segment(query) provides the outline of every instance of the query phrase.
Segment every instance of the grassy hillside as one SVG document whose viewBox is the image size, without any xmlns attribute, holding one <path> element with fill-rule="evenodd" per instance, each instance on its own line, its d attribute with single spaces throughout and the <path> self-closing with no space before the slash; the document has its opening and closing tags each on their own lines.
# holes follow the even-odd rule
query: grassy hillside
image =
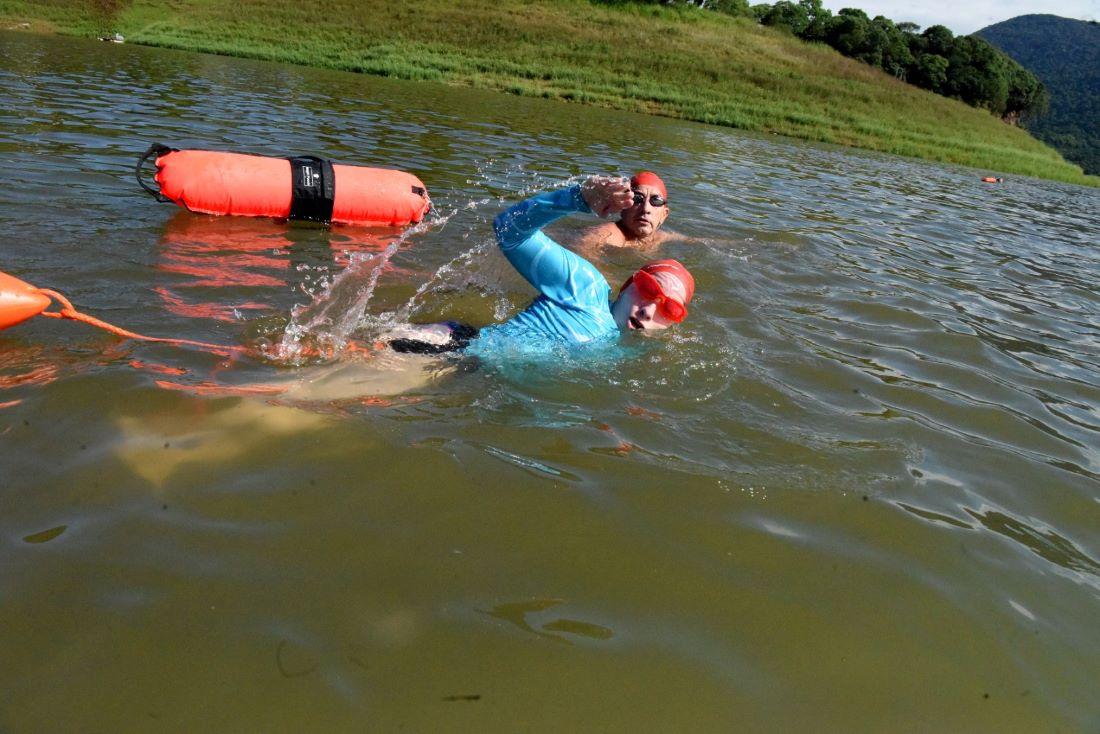
<svg viewBox="0 0 1100 734">
<path fill-rule="evenodd" d="M 658 114 L 971 166 L 998 173 L 1017 173 L 1092 185 L 1100 183 L 1027 134 L 979 110 L 911 87 L 821 45 L 811 45 L 746 20 L 693 9 L 643 5 L 595 6 L 583 0 L 478 0 L 402 3 L 365 0 L 252 0 L 246 3 L 227 0 L 0 0 L 0 28 L 29 22 L 31 30 L 89 36 L 120 32 L 128 42 L 312 65 L 415 80 L 431 80 Z"/>
</svg>

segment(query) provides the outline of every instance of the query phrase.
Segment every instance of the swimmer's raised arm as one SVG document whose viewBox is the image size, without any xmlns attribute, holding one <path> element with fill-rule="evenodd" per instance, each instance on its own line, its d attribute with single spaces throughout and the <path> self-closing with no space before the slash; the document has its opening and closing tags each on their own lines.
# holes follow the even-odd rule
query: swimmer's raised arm
<svg viewBox="0 0 1100 734">
<path fill-rule="evenodd" d="M 505 251 L 520 244 L 545 225 L 569 213 L 587 211 L 605 217 L 629 207 L 632 201 L 629 183 L 625 179 L 592 175 L 580 185 L 539 194 L 504 211 L 495 218 L 494 227 L 501 249 Z"/>
<path fill-rule="evenodd" d="M 577 298 L 588 299 L 599 288 L 607 289 L 606 281 L 590 263 L 563 247 L 541 231 L 542 227 L 570 213 L 601 212 L 612 214 L 630 204 L 630 190 L 627 181 L 603 177 L 591 177 L 580 185 L 539 194 L 511 207 L 495 218 L 494 225 L 499 247 L 519 274 L 544 295 L 558 303 L 573 304 Z"/>
</svg>

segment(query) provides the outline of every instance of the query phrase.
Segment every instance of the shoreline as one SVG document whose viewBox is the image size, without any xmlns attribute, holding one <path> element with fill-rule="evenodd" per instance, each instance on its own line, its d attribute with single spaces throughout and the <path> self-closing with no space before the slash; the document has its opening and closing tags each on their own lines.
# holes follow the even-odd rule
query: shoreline
<svg viewBox="0 0 1100 734">
<path fill-rule="evenodd" d="M 97 4 L 99 11 L 84 3 L 61 0 L 47 5 L 21 0 L 1 0 L 0 29 L 93 38 L 121 33 L 126 43 L 318 67 L 414 81 L 423 80 L 669 117 L 970 167 L 994 176 L 1021 175 L 1100 188 L 1100 177 L 1086 175 L 1045 144 L 982 110 L 912 87 L 819 44 L 809 44 L 746 20 L 691 8 L 592 5 L 582 0 L 466 2 L 456 6 L 439 0 L 426 0 L 410 10 L 386 5 L 364 9 L 351 0 L 323 0 L 325 20 L 309 23 L 291 0 L 259 0 L 249 17 L 241 17 L 231 0 L 180 0 L 168 9 L 148 0 Z"/>
</svg>

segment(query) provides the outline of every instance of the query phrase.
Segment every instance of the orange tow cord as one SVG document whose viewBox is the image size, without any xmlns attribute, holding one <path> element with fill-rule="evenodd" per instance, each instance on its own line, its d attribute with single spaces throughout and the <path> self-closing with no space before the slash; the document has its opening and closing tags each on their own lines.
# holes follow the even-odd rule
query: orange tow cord
<svg viewBox="0 0 1100 734">
<path fill-rule="evenodd" d="M 58 312 L 42 311 L 39 315 L 51 318 L 68 319 L 82 322 L 102 329 L 121 337 L 139 340 L 185 346 L 191 346 L 221 352 L 242 352 L 246 351 L 243 347 L 220 345 L 184 339 L 150 337 L 126 330 L 80 312 L 76 310 L 65 296 L 53 290 L 38 288 L 38 292 L 55 300 L 62 305 Z"/>
</svg>

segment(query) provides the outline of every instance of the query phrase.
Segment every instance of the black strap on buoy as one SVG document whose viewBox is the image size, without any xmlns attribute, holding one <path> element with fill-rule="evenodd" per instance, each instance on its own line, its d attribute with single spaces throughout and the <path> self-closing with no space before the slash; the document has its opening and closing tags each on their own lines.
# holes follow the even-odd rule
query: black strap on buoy
<svg viewBox="0 0 1100 734">
<path fill-rule="evenodd" d="M 292 200 L 289 218 L 323 222 L 329 222 L 332 216 L 335 193 L 335 176 L 331 161 L 314 156 L 289 157 L 292 171 Z"/>
<path fill-rule="evenodd" d="M 142 169 L 146 161 L 154 155 L 159 156 L 179 150 L 158 143 L 153 143 L 144 154 L 139 157 L 135 170 L 137 181 L 142 188 L 152 195 L 158 202 L 169 202 L 172 201 L 157 190 L 146 184 L 142 178 Z"/>
</svg>

